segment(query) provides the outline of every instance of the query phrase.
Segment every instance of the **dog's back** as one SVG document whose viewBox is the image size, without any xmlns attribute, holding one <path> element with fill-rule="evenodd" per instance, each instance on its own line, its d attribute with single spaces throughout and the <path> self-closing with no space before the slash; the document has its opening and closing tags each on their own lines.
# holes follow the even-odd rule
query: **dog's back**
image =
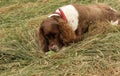
<svg viewBox="0 0 120 76">
<path fill-rule="evenodd" d="M 80 17 L 79 18 L 81 21 L 84 20 L 96 21 L 97 20 L 103 21 L 104 20 L 113 21 L 111 20 L 115 21 L 120 18 L 120 14 L 117 12 L 119 11 L 117 11 L 111 7 L 107 5 L 103 4 L 89 5 L 82 5 L 74 4 L 74 7 L 78 10 Z"/>
</svg>

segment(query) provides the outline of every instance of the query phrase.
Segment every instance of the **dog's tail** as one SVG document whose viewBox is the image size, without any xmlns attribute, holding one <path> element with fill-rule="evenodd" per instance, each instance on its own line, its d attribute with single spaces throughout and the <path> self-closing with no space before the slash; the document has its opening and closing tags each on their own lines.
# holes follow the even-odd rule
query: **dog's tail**
<svg viewBox="0 0 120 76">
<path fill-rule="evenodd" d="M 113 25 L 120 25 L 120 12 L 118 12 L 116 11 L 114 15 L 115 17 L 116 18 L 112 18 L 115 20 L 111 20 L 110 24 L 111 23 Z"/>
<path fill-rule="evenodd" d="M 115 20 L 117 21 L 113 21 L 112 19 L 111 23 L 110 21 L 111 25 L 120 25 L 120 19 Z"/>
</svg>

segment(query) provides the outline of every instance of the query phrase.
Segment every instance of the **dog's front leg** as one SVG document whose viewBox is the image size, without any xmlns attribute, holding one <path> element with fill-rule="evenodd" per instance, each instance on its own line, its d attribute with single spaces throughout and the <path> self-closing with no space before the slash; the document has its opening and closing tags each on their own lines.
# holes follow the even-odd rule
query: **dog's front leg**
<svg viewBox="0 0 120 76">
<path fill-rule="evenodd" d="M 75 31 L 76 37 L 77 38 L 73 41 L 76 43 L 82 40 L 84 36 L 83 34 L 84 34 L 81 27 L 77 27 L 79 28 Z"/>
</svg>

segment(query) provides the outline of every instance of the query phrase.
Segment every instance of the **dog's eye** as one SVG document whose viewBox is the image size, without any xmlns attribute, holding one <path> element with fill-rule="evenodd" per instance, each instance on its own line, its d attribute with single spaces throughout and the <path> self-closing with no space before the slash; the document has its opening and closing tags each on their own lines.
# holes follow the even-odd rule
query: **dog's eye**
<svg viewBox="0 0 120 76">
<path fill-rule="evenodd" d="M 49 33 L 51 34 L 47 34 L 46 37 L 47 39 L 51 39 L 59 37 L 58 36 L 58 34 L 54 33 Z"/>
<path fill-rule="evenodd" d="M 50 34 L 46 35 L 47 40 L 48 39 L 51 39 L 55 37 L 53 34 Z"/>
<path fill-rule="evenodd" d="M 55 36 L 56 39 L 58 36 L 58 34 L 53 35 Z"/>
<path fill-rule="evenodd" d="M 52 36 L 53 38 L 57 38 L 58 36 L 58 34 L 57 33 L 53 33 Z"/>
<path fill-rule="evenodd" d="M 50 34 L 46 34 L 45 37 L 48 39 L 51 37 Z"/>
<path fill-rule="evenodd" d="M 51 34 L 51 37 L 54 38 L 56 37 L 56 34 Z"/>
</svg>

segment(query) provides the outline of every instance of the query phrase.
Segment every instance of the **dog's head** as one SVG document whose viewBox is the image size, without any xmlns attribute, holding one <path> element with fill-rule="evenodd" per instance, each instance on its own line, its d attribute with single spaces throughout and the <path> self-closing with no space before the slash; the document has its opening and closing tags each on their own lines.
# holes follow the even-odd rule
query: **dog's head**
<svg viewBox="0 0 120 76">
<path fill-rule="evenodd" d="M 38 38 L 40 46 L 44 52 L 46 52 L 50 50 L 54 51 L 58 51 L 62 46 L 66 45 L 70 42 L 72 42 L 75 38 L 76 37 L 74 32 L 71 27 L 70 27 L 66 21 L 59 17 L 54 16 L 56 17 L 51 17 L 46 19 L 41 23 L 41 27 L 39 29 Z"/>
</svg>

